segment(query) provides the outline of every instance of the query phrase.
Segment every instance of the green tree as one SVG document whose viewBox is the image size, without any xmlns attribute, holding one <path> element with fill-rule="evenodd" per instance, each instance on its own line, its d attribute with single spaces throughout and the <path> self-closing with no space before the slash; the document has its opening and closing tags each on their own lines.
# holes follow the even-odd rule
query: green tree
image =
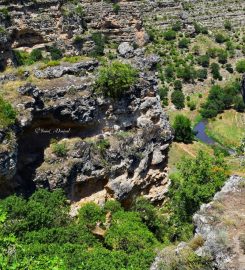
<svg viewBox="0 0 245 270">
<path fill-rule="evenodd" d="M 243 60 L 239 60 L 236 64 L 236 71 L 240 73 L 244 73 L 245 71 L 245 59 L 241 59 Z"/>
<path fill-rule="evenodd" d="M 181 92 L 183 91 L 178 91 L 174 90 L 171 95 L 171 100 L 173 104 L 174 104 L 177 109 L 183 109 L 185 106 L 185 97 L 183 93 Z"/>
<path fill-rule="evenodd" d="M 176 39 L 176 32 L 173 30 L 172 29 L 165 31 L 163 34 L 163 35 L 165 39 L 165 40 L 170 41 Z"/>
<path fill-rule="evenodd" d="M 118 61 L 115 61 L 111 63 L 101 67 L 99 71 L 98 77 L 96 81 L 96 88 L 103 93 L 106 97 L 119 98 L 128 90 L 129 90 L 132 85 L 136 82 L 138 74 L 136 70 L 131 66 L 129 64 L 125 64 Z"/>
<path fill-rule="evenodd" d="M 175 140 L 179 142 L 190 143 L 192 142 L 194 138 L 194 134 L 191 127 L 191 122 L 188 118 L 183 115 L 177 115 L 175 118 L 173 126 L 175 133 Z"/>
</svg>

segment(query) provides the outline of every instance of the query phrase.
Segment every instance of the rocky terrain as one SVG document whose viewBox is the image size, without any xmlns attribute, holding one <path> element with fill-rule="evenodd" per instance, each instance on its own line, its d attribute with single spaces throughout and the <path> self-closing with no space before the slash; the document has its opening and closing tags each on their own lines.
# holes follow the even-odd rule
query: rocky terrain
<svg viewBox="0 0 245 270">
<path fill-rule="evenodd" d="M 134 51 L 135 56 L 130 60 L 138 69 L 142 71 L 138 82 L 125 97 L 118 101 L 104 98 L 93 91 L 93 85 L 98 64 L 97 60 L 90 60 L 77 63 L 47 68 L 43 70 L 35 70 L 29 75 L 37 78 L 36 85 L 27 83 L 17 89 L 18 98 L 14 103 L 18 111 L 18 126 L 14 127 L 12 134 L 19 136 L 19 147 L 12 147 L 2 152 L 2 185 L 14 188 L 46 187 L 50 189 L 64 188 L 72 201 L 92 198 L 103 202 L 107 198 L 113 197 L 121 201 L 129 202 L 136 194 L 144 194 L 154 201 L 163 201 L 167 185 L 166 167 L 168 146 L 172 139 L 172 132 L 168 123 L 167 117 L 162 111 L 159 97 L 157 93 L 157 81 L 152 70 L 160 59 L 153 55 L 145 57 L 142 50 Z M 59 157 L 48 148 L 51 138 L 65 138 L 59 144 L 64 142 L 67 148 L 66 156 Z M 17 145 L 15 143 L 6 141 L 5 144 Z"/>
<path fill-rule="evenodd" d="M 214 261 L 214 267 L 218 269 L 225 270 L 232 269 L 237 270 L 241 270 L 245 269 L 245 251 L 244 247 L 245 231 L 244 232 L 245 224 L 245 218 L 244 214 L 245 198 L 244 194 L 245 190 L 245 179 L 237 176 L 232 176 L 226 183 L 220 192 L 215 195 L 213 200 L 210 204 L 203 205 L 198 213 L 194 215 L 193 219 L 196 227 L 196 233 L 202 236 L 204 240 L 203 246 L 197 249 L 196 252 L 199 256 L 210 256 Z"/>
</svg>

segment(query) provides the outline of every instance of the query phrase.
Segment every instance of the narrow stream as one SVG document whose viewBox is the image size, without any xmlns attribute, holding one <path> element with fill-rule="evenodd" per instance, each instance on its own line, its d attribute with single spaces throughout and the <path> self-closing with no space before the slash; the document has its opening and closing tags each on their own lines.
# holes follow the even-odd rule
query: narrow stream
<svg viewBox="0 0 245 270">
<path fill-rule="evenodd" d="M 195 137 L 199 140 L 208 145 L 218 146 L 226 151 L 231 155 L 235 155 L 236 153 L 236 151 L 234 149 L 228 148 L 222 145 L 217 142 L 212 138 L 207 135 L 206 131 L 206 127 L 208 123 L 208 121 L 206 120 L 201 120 L 193 129 L 196 134 Z"/>
</svg>

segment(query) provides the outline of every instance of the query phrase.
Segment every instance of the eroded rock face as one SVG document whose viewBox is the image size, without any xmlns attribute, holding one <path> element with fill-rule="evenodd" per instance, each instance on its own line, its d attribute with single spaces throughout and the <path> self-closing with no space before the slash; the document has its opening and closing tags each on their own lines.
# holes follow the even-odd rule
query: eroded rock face
<svg viewBox="0 0 245 270">
<path fill-rule="evenodd" d="M 9 130 L 0 130 L 0 188 L 1 186 L 0 198 L 8 195 L 11 194 L 14 190 L 16 186 L 15 182 L 13 180 L 13 176 L 14 176 L 16 172 L 17 156 L 17 145 L 16 138 L 13 131 Z"/>
<path fill-rule="evenodd" d="M 196 233 L 202 236 L 205 241 L 203 246 L 198 249 L 196 253 L 201 256 L 207 256 L 212 258 L 215 269 L 222 270 L 241 270 L 245 269 L 245 252 L 244 248 L 245 230 L 245 179 L 238 176 L 231 176 L 224 186 L 221 191 L 217 193 L 211 203 L 202 205 L 200 210 L 193 218 L 196 228 Z"/>
</svg>

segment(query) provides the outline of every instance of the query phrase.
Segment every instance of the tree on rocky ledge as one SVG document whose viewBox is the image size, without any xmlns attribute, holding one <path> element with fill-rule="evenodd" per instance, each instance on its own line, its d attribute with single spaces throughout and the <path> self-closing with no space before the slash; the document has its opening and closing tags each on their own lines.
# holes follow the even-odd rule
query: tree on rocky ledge
<svg viewBox="0 0 245 270">
<path fill-rule="evenodd" d="M 123 62 L 115 61 L 113 62 L 105 65 L 100 68 L 98 77 L 96 81 L 96 89 L 100 92 L 102 92 L 105 97 L 120 98 L 136 81 L 138 74 L 137 70 L 132 67 L 131 65 L 122 63 Z"/>
</svg>

